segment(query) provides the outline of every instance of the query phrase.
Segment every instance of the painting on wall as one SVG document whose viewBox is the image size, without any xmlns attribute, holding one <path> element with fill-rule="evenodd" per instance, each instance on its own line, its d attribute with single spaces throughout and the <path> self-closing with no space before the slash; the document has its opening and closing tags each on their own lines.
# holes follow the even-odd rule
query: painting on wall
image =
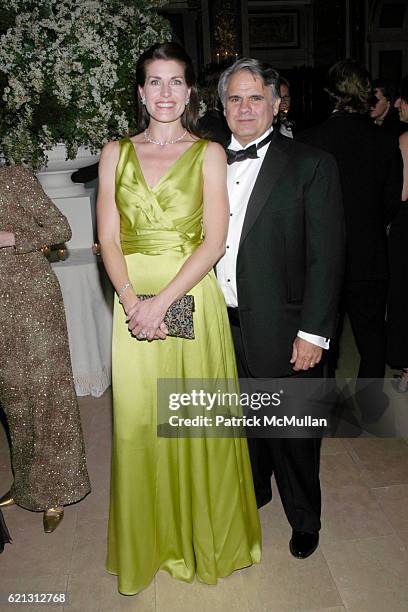
<svg viewBox="0 0 408 612">
<path fill-rule="evenodd" d="M 258 49 L 289 48 L 294 48 L 299 47 L 299 19 L 297 11 L 273 12 L 261 13 L 249 13 L 249 33 L 250 47 Z"/>
</svg>

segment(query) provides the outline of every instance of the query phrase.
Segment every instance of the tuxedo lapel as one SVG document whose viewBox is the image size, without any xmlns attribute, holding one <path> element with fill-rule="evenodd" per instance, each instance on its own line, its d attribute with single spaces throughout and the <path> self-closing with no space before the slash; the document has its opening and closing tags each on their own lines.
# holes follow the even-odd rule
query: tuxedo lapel
<svg viewBox="0 0 408 612">
<path fill-rule="evenodd" d="M 276 182 L 283 171 L 288 161 L 289 157 L 286 150 L 288 144 L 286 139 L 276 132 L 269 146 L 250 197 L 248 203 L 241 234 L 240 241 L 240 247 L 254 224 L 274 187 Z"/>
</svg>

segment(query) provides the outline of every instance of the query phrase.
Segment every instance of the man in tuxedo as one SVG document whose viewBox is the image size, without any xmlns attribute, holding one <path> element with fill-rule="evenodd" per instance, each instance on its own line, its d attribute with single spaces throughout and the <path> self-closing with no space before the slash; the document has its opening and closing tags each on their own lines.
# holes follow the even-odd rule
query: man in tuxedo
<svg viewBox="0 0 408 612">
<path fill-rule="evenodd" d="M 225 255 L 217 266 L 217 275 L 227 303 L 240 378 L 272 378 L 321 375 L 322 355 L 335 329 L 338 296 L 342 273 L 342 219 L 340 191 L 335 160 L 331 156 L 285 137 L 272 125 L 279 108 L 279 77 L 276 71 L 256 60 L 240 59 L 223 73 L 219 83 L 219 91 L 232 136 L 228 151 L 228 186 L 230 202 L 230 223 Z M 312 554 L 318 545 L 321 503 L 319 476 L 320 440 L 308 438 L 260 439 L 248 440 L 258 507 L 268 503 L 272 497 L 271 476 L 274 472 L 285 512 L 293 530 L 289 548 L 295 557 L 304 558 Z"/>
<path fill-rule="evenodd" d="M 347 58 L 337 63 L 330 69 L 327 90 L 334 103 L 334 112 L 324 123 L 299 134 L 296 139 L 309 145 L 321 148 L 335 157 L 339 170 L 345 219 L 346 237 L 346 269 L 340 304 L 341 315 L 338 336 L 341 331 L 341 322 L 344 314 L 348 314 L 360 357 L 358 377 L 359 403 L 363 417 L 367 420 L 378 412 L 373 405 L 373 399 L 377 400 L 379 409 L 382 405 L 381 394 L 382 382 L 385 372 L 385 351 L 386 347 L 385 316 L 389 272 L 388 265 L 386 227 L 398 211 L 401 203 L 402 165 L 397 139 L 390 133 L 373 125 L 368 114 L 371 100 L 371 76 L 360 63 Z"/>
</svg>

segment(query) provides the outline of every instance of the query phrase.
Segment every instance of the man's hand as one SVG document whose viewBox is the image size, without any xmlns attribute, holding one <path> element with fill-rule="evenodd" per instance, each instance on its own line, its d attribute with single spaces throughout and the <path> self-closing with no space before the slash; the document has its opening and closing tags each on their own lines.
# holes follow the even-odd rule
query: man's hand
<svg viewBox="0 0 408 612">
<path fill-rule="evenodd" d="M 298 371 L 302 370 L 305 371 L 312 368 L 320 362 L 322 355 L 323 349 L 320 347 L 301 338 L 296 337 L 293 344 L 293 350 L 290 362 L 293 366 L 293 370 Z"/>
</svg>

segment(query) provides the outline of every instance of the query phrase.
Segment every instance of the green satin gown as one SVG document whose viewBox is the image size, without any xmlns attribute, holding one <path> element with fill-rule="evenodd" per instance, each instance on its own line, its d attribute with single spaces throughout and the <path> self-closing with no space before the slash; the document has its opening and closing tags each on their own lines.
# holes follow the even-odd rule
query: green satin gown
<svg viewBox="0 0 408 612">
<path fill-rule="evenodd" d="M 156 432 L 156 387 L 158 378 L 205 378 L 210 379 L 237 378 L 234 351 L 224 299 L 212 270 L 189 293 L 195 297 L 194 327 L 195 340 L 170 337 L 163 341 L 140 341 L 129 334 L 123 310 L 116 297 L 114 313 L 113 352 L 113 382 L 114 424 L 107 569 L 118 576 L 118 590 L 125 595 L 135 594 L 149 585 L 158 570 L 163 569 L 176 578 L 192 583 L 195 574 L 200 581 L 211 584 L 234 571 L 260 561 L 261 549 L 260 529 L 246 439 L 236 438 L 159 438 Z M 130 280 L 137 293 L 157 293 L 174 277 L 186 259 L 202 241 L 203 195 L 202 167 L 207 141 L 197 140 L 170 168 L 152 189 L 146 183 L 132 141 L 125 139 L 119 142 L 120 152 L 116 175 L 116 201 L 120 216 L 122 249 L 125 256 Z"/>
</svg>

